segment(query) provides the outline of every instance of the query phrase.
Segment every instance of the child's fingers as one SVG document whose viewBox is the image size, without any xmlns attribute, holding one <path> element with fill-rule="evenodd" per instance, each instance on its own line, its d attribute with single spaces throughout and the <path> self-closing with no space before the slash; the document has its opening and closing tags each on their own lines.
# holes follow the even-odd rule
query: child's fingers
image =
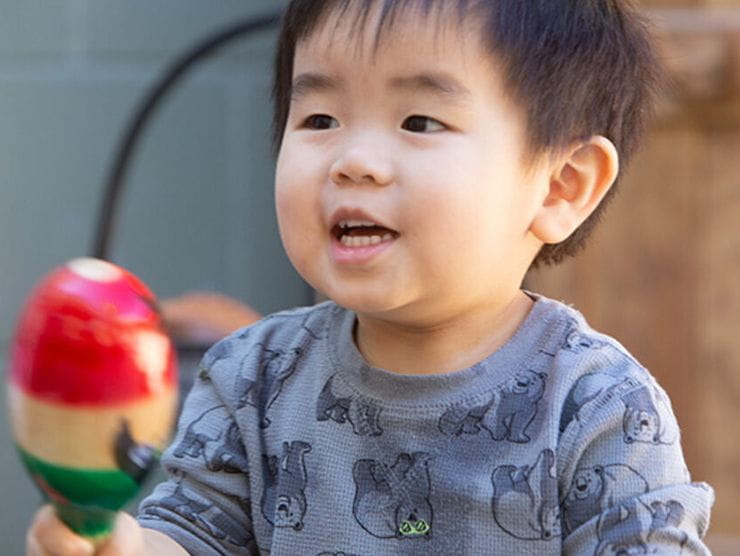
<svg viewBox="0 0 740 556">
<path fill-rule="evenodd" d="M 46 505 L 38 510 L 27 533 L 26 544 L 26 556 L 90 556 L 95 552 L 91 543 L 75 534 L 59 520 L 51 506 Z"/>
<path fill-rule="evenodd" d="M 98 551 L 97 556 L 138 556 L 142 553 L 144 540 L 142 528 L 132 516 L 126 513 L 120 512 L 117 517 L 114 531 L 109 539 Z"/>
</svg>

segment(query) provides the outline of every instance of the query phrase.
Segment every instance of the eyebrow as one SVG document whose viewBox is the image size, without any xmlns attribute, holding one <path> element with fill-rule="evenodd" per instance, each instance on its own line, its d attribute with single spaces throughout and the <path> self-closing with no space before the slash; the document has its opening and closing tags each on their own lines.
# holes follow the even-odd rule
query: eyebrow
<svg viewBox="0 0 740 556">
<path fill-rule="evenodd" d="M 294 100 L 304 97 L 312 93 L 334 91 L 343 89 L 341 82 L 337 79 L 326 74 L 310 72 L 306 72 L 295 77 L 291 85 L 291 99 Z"/>
<path fill-rule="evenodd" d="M 470 90 L 453 77 L 440 73 L 429 73 L 423 72 L 411 76 L 397 77 L 390 79 L 390 87 L 399 91 L 428 93 L 456 103 L 465 104 L 472 101 L 473 96 Z M 345 87 L 339 79 L 323 73 L 307 72 L 297 75 L 291 84 L 291 99 L 295 100 L 313 93 L 340 91 Z"/>
<path fill-rule="evenodd" d="M 404 91 L 429 93 L 435 96 L 441 97 L 447 101 L 452 101 L 463 104 L 471 102 L 473 97 L 472 92 L 455 78 L 441 73 L 421 73 L 410 76 L 393 78 L 390 83 L 392 88 Z"/>
</svg>

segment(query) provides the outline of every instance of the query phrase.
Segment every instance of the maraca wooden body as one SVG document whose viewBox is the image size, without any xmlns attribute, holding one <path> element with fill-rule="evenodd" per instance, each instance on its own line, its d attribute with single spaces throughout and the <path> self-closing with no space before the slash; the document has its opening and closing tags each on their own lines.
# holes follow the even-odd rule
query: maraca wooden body
<svg viewBox="0 0 740 556">
<path fill-rule="evenodd" d="M 94 259 L 76 259 L 50 273 L 34 290 L 21 314 L 11 352 L 8 385 L 9 404 L 14 437 L 23 462 L 41 491 L 53 502 L 63 520 L 79 533 L 91 537 L 105 536 L 109 531 L 115 513 L 137 494 L 140 484 L 169 438 L 177 404 L 176 358 L 171 342 L 162 327 L 153 296 L 147 287 L 133 275 L 110 263 Z"/>
</svg>

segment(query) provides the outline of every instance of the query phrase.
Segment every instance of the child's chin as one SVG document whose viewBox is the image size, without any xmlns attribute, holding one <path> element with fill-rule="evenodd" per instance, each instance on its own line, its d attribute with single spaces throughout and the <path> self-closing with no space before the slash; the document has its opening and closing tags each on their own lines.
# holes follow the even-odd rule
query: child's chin
<svg viewBox="0 0 740 556">
<path fill-rule="evenodd" d="M 357 313 L 372 315 L 386 315 L 390 316 L 400 305 L 386 295 L 370 295 L 366 292 L 361 295 L 338 295 L 331 298 L 339 305 Z"/>
</svg>

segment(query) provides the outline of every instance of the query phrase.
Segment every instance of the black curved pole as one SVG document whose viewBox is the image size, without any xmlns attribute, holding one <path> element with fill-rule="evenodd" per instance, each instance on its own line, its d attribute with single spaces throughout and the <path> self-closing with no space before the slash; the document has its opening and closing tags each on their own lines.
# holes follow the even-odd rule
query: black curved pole
<svg viewBox="0 0 740 556">
<path fill-rule="evenodd" d="M 157 107 L 174 86 L 195 64 L 216 51 L 222 46 L 236 38 L 267 29 L 278 24 L 282 15 L 282 11 L 276 11 L 246 19 L 206 37 L 178 57 L 161 75 L 145 95 L 128 123 L 119 143 L 105 186 L 102 201 L 98 215 L 98 220 L 92 256 L 107 260 L 109 252 L 111 235 L 116 223 L 118 202 L 122 192 L 130 161 L 136 149 L 137 143 L 146 125 Z"/>
</svg>

